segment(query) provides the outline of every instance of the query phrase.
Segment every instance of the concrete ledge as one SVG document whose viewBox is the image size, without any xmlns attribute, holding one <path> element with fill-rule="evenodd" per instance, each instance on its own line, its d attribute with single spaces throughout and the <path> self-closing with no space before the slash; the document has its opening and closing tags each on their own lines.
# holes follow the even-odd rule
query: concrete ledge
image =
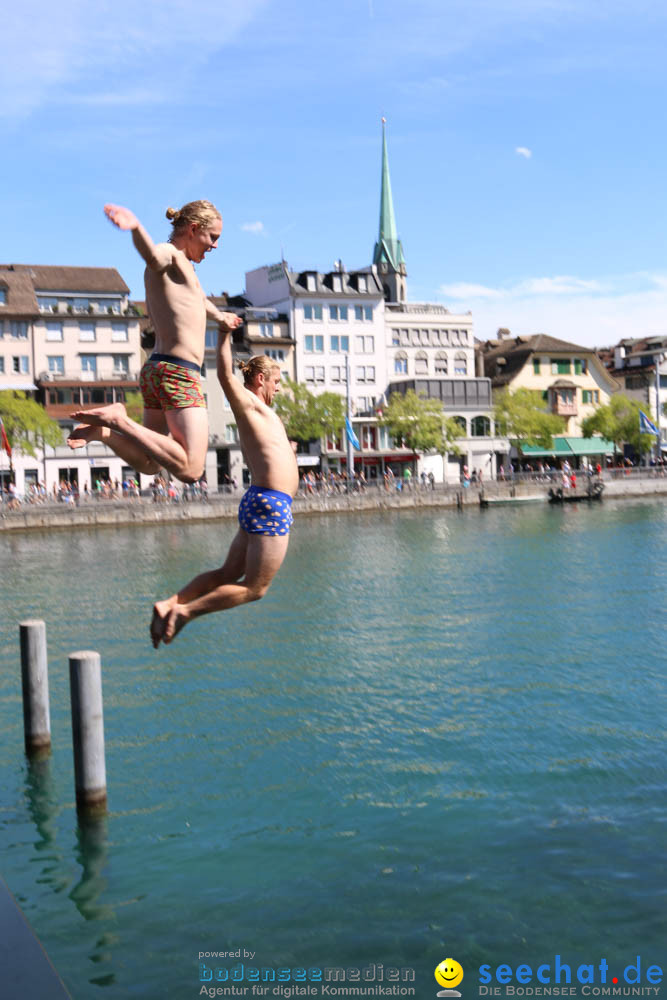
<svg viewBox="0 0 667 1000">
<path fill-rule="evenodd" d="M 0 976 L 2 984 L 2 996 L 9 998 L 38 998 L 42 1000 L 72 1000 L 69 994 L 4 881 L 0 878 L 0 926 L 2 930 L 0 937 Z"/>
<path fill-rule="evenodd" d="M 110 526 L 140 523 L 152 524 L 208 521 L 228 518 L 236 520 L 240 493 L 233 497 L 214 497 L 208 502 L 154 504 L 150 501 L 135 502 L 124 500 L 99 502 L 91 501 L 80 506 L 24 507 L 15 512 L 7 512 L 0 516 L 0 531 Z M 370 488 L 363 493 L 302 496 L 298 495 L 293 502 L 295 515 L 363 511 L 396 510 L 426 507 L 479 506 L 479 487 L 441 486 L 433 490 L 417 488 L 409 490 L 387 492 L 382 489 Z M 604 479 L 605 488 L 603 499 L 667 495 L 667 477 L 621 478 Z M 516 496 L 548 492 L 549 484 L 533 482 L 512 484 L 495 482 L 484 484 L 485 494 L 490 497 L 508 497 L 512 488 Z"/>
</svg>

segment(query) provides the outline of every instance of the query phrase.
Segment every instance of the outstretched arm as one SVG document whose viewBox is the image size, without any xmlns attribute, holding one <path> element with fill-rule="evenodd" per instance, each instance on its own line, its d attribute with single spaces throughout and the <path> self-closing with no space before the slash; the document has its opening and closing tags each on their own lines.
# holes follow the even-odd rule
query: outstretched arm
<svg viewBox="0 0 667 1000">
<path fill-rule="evenodd" d="M 241 317 L 233 313 L 221 312 L 209 298 L 204 297 L 206 312 L 207 316 L 217 322 L 220 330 L 232 331 L 242 325 L 243 321 Z"/>
<path fill-rule="evenodd" d="M 150 236 L 141 224 L 135 214 L 129 209 L 113 204 L 105 204 L 104 209 L 105 215 L 119 229 L 131 232 L 134 245 L 148 266 L 152 270 L 159 272 L 164 271 L 171 261 L 171 255 L 168 250 L 163 247 L 157 248 Z"/>
<path fill-rule="evenodd" d="M 234 375 L 231 345 L 231 330 L 224 324 L 220 322 L 218 335 L 217 370 L 218 377 L 225 394 L 235 415 L 241 410 L 251 405 L 254 397 L 243 385 L 239 379 Z"/>
</svg>

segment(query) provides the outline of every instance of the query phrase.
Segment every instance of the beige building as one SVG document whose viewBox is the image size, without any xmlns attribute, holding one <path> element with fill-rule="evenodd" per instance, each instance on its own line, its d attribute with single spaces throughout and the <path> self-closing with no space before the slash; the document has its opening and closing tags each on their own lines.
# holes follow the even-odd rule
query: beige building
<svg viewBox="0 0 667 1000">
<path fill-rule="evenodd" d="M 600 406 L 608 403 L 611 395 L 619 389 L 619 384 L 609 373 L 595 351 L 542 334 L 525 337 L 512 337 L 509 331 L 501 330 L 498 337 L 478 345 L 479 364 L 485 375 L 491 379 L 494 396 L 507 387 L 511 392 L 523 387 L 540 393 L 547 411 L 564 419 L 564 431 L 556 437 L 553 454 L 567 457 L 568 452 L 575 456 L 599 455 L 594 438 L 587 442 L 582 437 L 581 422 Z M 534 448 L 525 448 L 524 453 L 533 457 L 544 457 L 547 453 Z"/>
<path fill-rule="evenodd" d="M 63 479 L 78 483 L 79 488 L 92 490 L 99 479 L 121 480 L 131 471 L 110 450 L 98 443 L 73 453 L 64 442 L 74 422 L 69 415 L 78 408 L 125 400 L 128 392 L 137 391 L 141 361 L 139 316 L 128 300 L 129 289 L 117 271 L 111 268 L 20 265 L 0 265 L 0 390 L 15 389 L 27 391 L 44 404 L 48 414 L 63 426 L 63 445 L 32 457 L 17 452 L 13 458 L 13 474 L 19 496 L 28 491 L 32 483 L 43 482 L 49 491 Z"/>
</svg>

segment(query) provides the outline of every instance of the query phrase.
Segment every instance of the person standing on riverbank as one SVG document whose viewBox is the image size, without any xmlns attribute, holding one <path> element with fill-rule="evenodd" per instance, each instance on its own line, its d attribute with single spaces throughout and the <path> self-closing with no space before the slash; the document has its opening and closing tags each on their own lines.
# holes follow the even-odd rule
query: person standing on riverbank
<svg viewBox="0 0 667 1000">
<path fill-rule="evenodd" d="M 212 612 L 225 610 L 262 598 L 280 568 L 287 552 L 292 515 L 291 504 L 299 485 L 296 457 L 281 420 L 271 408 L 271 404 L 280 387 L 280 367 L 267 356 L 254 356 L 246 363 L 240 363 L 244 384 L 234 376 L 230 333 L 225 324 L 220 324 L 218 347 L 218 376 L 237 423 L 242 451 L 252 478 L 252 484 L 242 498 L 239 507 L 239 528 L 222 567 L 199 575 L 171 598 L 154 604 L 150 633 L 154 649 L 162 642 L 168 645 L 190 620 Z"/>
<path fill-rule="evenodd" d="M 131 232 L 134 245 L 146 263 L 145 284 L 147 308 L 155 330 L 155 350 L 142 368 L 140 382 L 144 403 L 143 424 L 130 419 L 123 404 L 119 402 L 87 411 L 76 411 L 70 415 L 81 422 L 68 437 L 69 448 L 78 449 L 93 441 L 101 441 L 138 472 L 154 476 L 163 468 L 185 483 L 196 482 L 203 474 L 208 443 L 208 416 L 200 382 L 201 366 L 204 358 L 206 321 L 208 316 L 229 332 L 242 323 L 241 318 L 233 314 L 220 312 L 204 294 L 193 265 L 201 262 L 206 254 L 217 247 L 222 231 L 222 218 L 212 203 L 202 200 L 189 203 L 179 210 L 168 209 L 166 214 L 174 226 L 169 241 L 156 245 L 132 211 L 119 205 L 107 204 L 103 209 L 111 222 L 121 230 Z"/>
</svg>

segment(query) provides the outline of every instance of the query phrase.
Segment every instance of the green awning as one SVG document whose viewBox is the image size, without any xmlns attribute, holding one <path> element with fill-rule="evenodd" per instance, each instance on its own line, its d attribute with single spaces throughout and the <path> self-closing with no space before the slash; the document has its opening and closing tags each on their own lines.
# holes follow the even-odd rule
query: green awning
<svg viewBox="0 0 667 1000">
<path fill-rule="evenodd" d="M 546 457 L 563 458 L 604 455 L 614 455 L 615 447 L 613 443 L 599 437 L 584 438 L 576 437 L 554 437 L 551 449 L 545 449 L 535 446 L 525 445 L 521 446 L 521 454 L 527 458 L 537 458 Z"/>
</svg>

